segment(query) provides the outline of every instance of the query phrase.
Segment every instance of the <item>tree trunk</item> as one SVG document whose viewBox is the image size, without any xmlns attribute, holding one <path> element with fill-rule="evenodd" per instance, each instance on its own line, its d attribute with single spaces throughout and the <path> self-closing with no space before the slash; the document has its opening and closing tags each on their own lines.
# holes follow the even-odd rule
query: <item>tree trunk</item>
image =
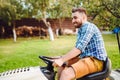
<svg viewBox="0 0 120 80">
<path fill-rule="evenodd" d="M 62 23 L 64 20 L 64 18 L 59 18 L 59 28 L 60 26 L 58 34 L 61 35 L 63 35 Z"/>
<path fill-rule="evenodd" d="M 4 33 L 5 35 L 5 30 L 3 25 L 2 28 L 2 32 L 1 37 L 4 38 L 5 38 Z"/>
<path fill-rule="evenodd" d="M 16 42 L 17 37 L 15 29 L 15 22 L 13 25 L 13 34 L 14 42 Z"/>
<path fill-rule="evenodd" d="M 50 36 L 50 40 L 53 41 L 54 41 L 54 37 L 53 32 L 51 26 L 48 26 L 48 31 Z"/>
<path fill-rule="evenodd" d="M 54 41 L 54 36 L 51 26 L 52 25 L 48 22 L 47 22 L 45 18 L 43 19 L 42 19 L 45 24 L 48 28 L 48 30 L 49 36 L 51 41 Z"/>
<path fill-rule="evenodd" d="M 59 28 L 57 28 L 56 31 L 56 36 L 59 37 Z"/>
</svg>

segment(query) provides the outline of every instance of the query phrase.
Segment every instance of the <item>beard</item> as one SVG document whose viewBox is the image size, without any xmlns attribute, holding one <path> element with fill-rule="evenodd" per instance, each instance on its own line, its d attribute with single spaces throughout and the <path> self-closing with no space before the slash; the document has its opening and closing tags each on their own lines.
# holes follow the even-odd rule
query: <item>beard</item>
<svg viewBox="0 0 120 80">
<path fill-rule="evenodd" d="M 80 28 L 82 25 L 82 23 L 74 22 L 73 24 L 75 28 Z"/>
</svg>

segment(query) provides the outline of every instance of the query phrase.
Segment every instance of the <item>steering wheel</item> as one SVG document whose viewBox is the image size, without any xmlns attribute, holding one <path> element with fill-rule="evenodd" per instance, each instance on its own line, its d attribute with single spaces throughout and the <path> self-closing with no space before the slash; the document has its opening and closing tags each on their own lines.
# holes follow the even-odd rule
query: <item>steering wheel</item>
<svg viewBox="0 0 120 80">
<path fill-rule="evenodd" d="M 46 69 L 47 67 L 47 70 L 53 71 L 54 69 L 54 67 L 52 65 L 54 61 L 54 59 L 58 59 L 59 58 L 55 58 L 44 56 L 39 56 L 40 59 L 44 61 L 47 65 Z"/>
<path fill-rule="evenodd" d="M 50 65 L 51 64 L 53 63 L 53 59 L 56 59 L 54 58 L 43 56 L 39 56 L 39 58 L 45 62 L 45 63 Z"/>
</svg>

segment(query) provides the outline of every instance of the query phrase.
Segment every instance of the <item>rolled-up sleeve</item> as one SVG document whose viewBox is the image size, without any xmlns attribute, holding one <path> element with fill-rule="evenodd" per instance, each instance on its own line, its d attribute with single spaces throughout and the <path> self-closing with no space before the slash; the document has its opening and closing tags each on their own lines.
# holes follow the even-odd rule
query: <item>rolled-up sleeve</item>
<svg viewBox="0 0 120 80">
<path fill-rule="evenodd" d="M 91 25 L 86 25 L 82 27 L 81 28 L 78 32 L 77 40 L 76 45 L 75 47 L 79 49 L 80 49 L 83 53 L 87 45 L 92 37 L 94 33 L 93 29 L 94 30 L 93 28 L 95 28 Z"/>
</svg>

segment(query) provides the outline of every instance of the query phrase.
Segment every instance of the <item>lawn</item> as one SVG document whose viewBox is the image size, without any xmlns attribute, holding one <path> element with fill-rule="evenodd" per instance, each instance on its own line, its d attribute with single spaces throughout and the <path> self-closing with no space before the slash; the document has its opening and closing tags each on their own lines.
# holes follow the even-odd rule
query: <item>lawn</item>
<svg viewBox="0 0 120 80">
<path fill-rule="evenodd" d="M 0 39 L 0 72 L 2 72 L 8 70 L 22 67 L 31 66 L 36 66 L 40 65 L 44 66 L 45 64 L 37 57 L 40 55 L 51 56 L 55 56 L 62 55 L 69 51 L 75 44 L 76 36 L 62 36 L 58 38 L 55 38 L 55 41 L 49 41 L 49 39 L 40 39 L 36 37 L 28 38 L 18 38 L 16 43 L 12 41 L 14 40 L 12 39 Z M 105 43 L 106 48 L 108 55 L 110 58 L 112 62 L 112 67 L 113 69 L 120 68 L 120 62 L 119 64 L 120 59 L 120 55 L 118 49 L 118 47 L 115 35 L 111 34 L 113 35 L 103 35 L 103 36 Z"/>
</svg>

